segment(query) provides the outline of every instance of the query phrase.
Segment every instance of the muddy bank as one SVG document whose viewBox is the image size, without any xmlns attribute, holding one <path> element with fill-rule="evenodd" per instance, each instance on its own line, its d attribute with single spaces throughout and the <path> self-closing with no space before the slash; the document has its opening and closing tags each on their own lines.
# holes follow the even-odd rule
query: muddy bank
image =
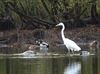
<svg viewBox="0 0 100 74">
<path fill-rule="evenodd" d="M 34 45 L 36 44 L 36 40 L 42 40 L 46 42 L 50 45 L 49 51 L 55 52 L 59 51 L 64 52 L 65 50 L 64 51 L 59 49 L 65 49 L 65 46 L 63 46 L 59 45 L 63 43 L 63 41 L 62 40 L 60 30 L 61 32 L 61 28 L 55 28 L 51 29 L 43 29 L 27 30 L 20 30 L 18 33 L 16 30 L 8 31 L 1 31 L 0 34 L 0 44 L 5 44 L 12 48 L 13 49 L 7 50 L 8 51 L 6 52 L 11 51 L 15 49 L 18 52 L 22 52 L 26 50 L 28 50 L 28 48 L 30 45 Z M 82 28 L 66 29 L 64 33 L 65 33 L 65 37 L 66 37 L 74 41 L 84 50 L 84 49 L 88 49 L 88 47 L 89 49 L 88 44 L 91 42 L 95 40 L 99 41 L 100 43 L 100 28 L 95 26 L 96 25 L 93 25 L 89 26 Z M 3 49 L 1 50 L 0 48 L 0 52 L 3 52 L 1 51 L 5 52 L 5 50 Z M 36 50 L 40 48 L 35 48 Z M 83 42 L 83 46 L 82 44 Z M 85 46 L 84 44 L 85 42 Z"/>
</svg>

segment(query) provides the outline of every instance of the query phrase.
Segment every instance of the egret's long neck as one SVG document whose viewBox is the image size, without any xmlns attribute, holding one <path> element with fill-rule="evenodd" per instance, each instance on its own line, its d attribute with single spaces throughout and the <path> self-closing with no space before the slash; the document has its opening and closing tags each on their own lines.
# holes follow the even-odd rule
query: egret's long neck
<svg viewBox="0 0 100 74">
<path fill-rule="evenodd" d="M 64 33 L 65 26 L 63 25 L 62 27 L 61 34 L 63 40 L 63 42 L 65 38 Z"/>
</svg>

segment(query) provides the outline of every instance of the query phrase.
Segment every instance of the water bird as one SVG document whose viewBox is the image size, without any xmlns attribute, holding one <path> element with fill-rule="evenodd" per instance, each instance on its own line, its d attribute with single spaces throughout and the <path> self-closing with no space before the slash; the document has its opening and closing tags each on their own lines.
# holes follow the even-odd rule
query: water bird
<svg viewBox="0 0 100 74">
<path fill-rule="evenodd" d="M 90 43 L 89 44 L 90 49 L 92 50 L 96 50 L 96 52 L 98 48 L 99 50 L 99 42 L 95 40 Z"/>
<path fill-rule="evenodd" d="M 23 55 L 25 57 L 31 57 L 35 56 L 35 52 L 31 50 L 28 50 L 20 54 Z"/>
<path fill-rule="evenodd" d="M 65 27 L 63 23 L 62 22 L 56 25 L 57 26 L 62 26 L 61 34 L 62 38 L 64 44 L 68 50 L 69 54 L 70 53 L 70 49 L 74 54 L 74 51 L 80 51 L 81 49 L 75 42 L 67 38 L 65 38 L 64 33 Z"/>
<path fill-rule="evenodd" d="M 81 51 L 80 55 L 83 56 L 89 56 L 90 54 L 90 52 L 86 51 Z"/>
<path fill-rule="evenodd" d="M 43 53 L 47 54 L 48 48 L 49 48 L 49 44 L 45 42 L 42 40 L 38 41 L 36 41 L 37 45 L 38 43 L 40 47 L 40 51 Z"/>
<path fill-rule="evenodd" d="M 30 50 L 34 50 L 38 47 L 40 46 L 31 44 L 28 48 Z"/>
</svg>

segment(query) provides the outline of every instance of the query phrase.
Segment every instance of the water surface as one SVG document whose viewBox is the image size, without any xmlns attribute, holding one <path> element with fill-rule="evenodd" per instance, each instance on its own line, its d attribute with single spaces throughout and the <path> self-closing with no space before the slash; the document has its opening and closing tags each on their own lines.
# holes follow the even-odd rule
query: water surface
<svg viewBox="0 0 100 74">
<path fill-rule="evenodd" d="M 88 56 L 84 57 L 80 56 L 66 57 L 58 57 L 54 58 L 54 56 L 43 58 L 38 58 L 40 57 L 36 58 L 14 58 L 10 56 L 11 57 L 0 57 L 0 74 L 100 74 L 100 57 L 98 56 Z"/>
</svg>

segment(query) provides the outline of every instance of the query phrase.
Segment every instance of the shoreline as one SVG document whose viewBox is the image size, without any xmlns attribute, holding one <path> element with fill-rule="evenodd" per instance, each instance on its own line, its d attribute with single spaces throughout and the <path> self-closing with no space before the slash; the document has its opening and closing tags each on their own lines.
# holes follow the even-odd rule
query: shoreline
<svg viewBox="0 0 100 74">
<path fill-rule="evenodd" d="M 20 51 L 28 50 L 29 45 L 35 45 L 35 41 L 39 39 L 41 39 L 46 42 L 50 45 L 50 49 L 52 49 L 49 51 L 59 51 L 55 49 L 60 47 L 57 45 L 62 44 L 63 44 L 63 43 L 60 32 L 61 29 L 59 28 L 54 28 L 52 29 L 44 29 L 28 30 L 20 30 L 18 34 L 18 32 L 15 31 L 17 30 L 7 31 L 0 31 L 0 42 L 1 42 L 0 44 L 4 44 L 9 46 L 13 46 L 13 48 L 17 49 L 21 49 L 17 51 L 21 52 Z M 82 48 L 85 47 L 87 48 L 88 47 L 88 43 L 89 43 L 95 40 L 99 42 L 100 44 L 100 28 L 95 26 L 96 25 L 92 25 L 87 27 L 81 28 L 67 29 L 64 31 L 65 37 L 66 37 L 74 41 L 78 44 L 79 44 L 79 47 L 81 43 L 85 44 L 86 42 L 86 45 L 84 46 L 82 46 Z M 3 40 L 5 40 L 8 39 L 8 42 L 2 43 Z M 60 48 L 62 47 L 61 45 Z"/>
</svg>

